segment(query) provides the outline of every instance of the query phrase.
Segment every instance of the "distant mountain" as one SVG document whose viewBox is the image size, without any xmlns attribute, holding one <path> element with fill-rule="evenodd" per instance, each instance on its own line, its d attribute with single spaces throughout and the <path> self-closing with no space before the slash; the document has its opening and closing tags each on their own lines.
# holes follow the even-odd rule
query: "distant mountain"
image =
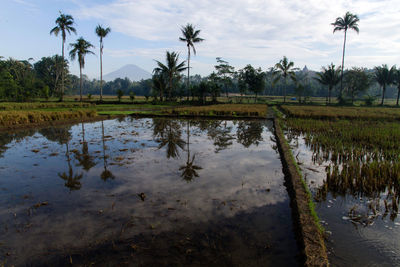
<svg viewBox="0 0 400 267">
<path fill-rule="evenodd" d="M 133 64 L 128 64 L 113 72 L 107 74 L 102 77 L 106 81 L 112 81 L 116 79 L 116 78 L 120 78 L 124 79 L 126 77 L 133 81 L 139 81 L 142 79 L 148 79 L 152 77 L 151 73 Z"/>
</svg>

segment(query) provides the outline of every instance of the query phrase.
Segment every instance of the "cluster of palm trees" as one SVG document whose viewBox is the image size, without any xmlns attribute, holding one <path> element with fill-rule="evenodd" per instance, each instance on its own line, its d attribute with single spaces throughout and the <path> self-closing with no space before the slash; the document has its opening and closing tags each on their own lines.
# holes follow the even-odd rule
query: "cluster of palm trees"
<svg viewBox="0 0 400 267">
<path fill-rule="evenodd" d="M 172 94 L 173 89 L 176 84 L 181 78 L 181 72 L 187 70 L 187 87 L 190 91 L 190 64 L 191 50 L 196 56 L 196 50 L 194 45 L 205 40 L 199 37 L 201 30 L 196 30 L 192 24 L 188 23 L 187 25 L 181 27 L 182 37 L 178 37 L 180 41 L 185 42 L 188 50 L 187 63 L 187 68 L 185 65 L 185 61 L 179 63 L 179 54 L 175 52 L 166 51 L 166 64 L 156 60 L 157 66 L 153 71 L 154 75 L 153 80 L 154 84 L 160 92 L 160 100 L 163 100 L 164 89 L 167 89 L 168 93 L 168 99 L 171 100 Z M 190 94 L 188 94 L 188 101 Z"/>
<path fill-rule="evenodd" d="M 85 56 L 89 54 L 95 54 L 90 50 L 95 47 L 89 42 L 82 37 L 79 37 L 76 42 L 70 44 L 71 49 L 69 53 L 71 60 L 78 59 L 80 70 L 80 101 L 82 101 L 82 77 L 83 79 L 82 71 L 85 65 Z M 61 33 L 62 41 L 62 63 L 60 64 L 65 64 L 65 48 L 66 36 L 67 34 L 76 33 L 76 29 L 74 27 L 74 20 L 72 16 L 67 14 L 60 13 L 59 17 L 55 21 L 56 26 L 49 33 L 57 36 Z M 103 44 L 103 40 L 111 31 L 110 27 L 105 28 L 99 24 L 95 30 L 96 34 L 100 39 L 100 101 L 102 101 L 102 66 Z M 64 93 L 64 81 L 65 77 L 64 68 L 60 68 L 63 69 L 61 76 L 61 84 L 60 101 L 64 100 L 63 99 Z"/>
</svg>

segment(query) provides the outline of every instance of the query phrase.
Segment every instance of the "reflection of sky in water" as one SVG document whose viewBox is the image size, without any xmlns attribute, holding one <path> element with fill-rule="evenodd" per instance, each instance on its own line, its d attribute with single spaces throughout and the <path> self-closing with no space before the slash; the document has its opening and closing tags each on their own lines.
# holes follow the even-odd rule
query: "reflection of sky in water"
<svg viewBox="0 0 400 267">
<path fill-rule="evenodd" d="M 11 259 L 19 258 L 21 264 L 28 257 L 52 249 L 63 251 L 69 248 L 81 248 L 107 239 L 132 237 L 138 234 L 157 234 L 173 230 L 188 224 L 214 224 L 221 220 L 254 213 L 269 214 L 269 220 L 265 222 L 262 229 L 253 229 L 254 233 L 281 225 L 271 237 L 287 240 L 281 244 L 289 247 L 287 251 L 293 254 L 295 245 L 292 233 L 287 233 L 291 226 L 290 211 L 279 159 L 273 148 L 266 122 L 252 122 L 256 125 L 241 137 L 248 148 L 238 142 L 236 133 L 244 128 L 236 122 L 220 122 L 218 127 L 228 130 L 234 140 L 227 147 L 215 152 L 214 140 L 207 130 L 200 130 L 197 122 L 191 122 L 189 148 L 191 161 L 194 154 L 194 164 L 202 168 L 195 171 L 200 175 L 189 182 L 182 179 L 180 167 L 187 163 L 187 144 L 177 149 L 179 156 L 167 158 L 166 147 L 159 149 L 160 135 L 155 139 L 152 119 L 128 120 L 112 120 L 104 121 L 104 132 L 105 150 L 103 151 L 102 122 L 84 123 L 84 137 L 88 145 L 89 159 L 93 162 L 85 172 L 78 159 L 82 154 L 83 144 L 82 123 L 65 129 L 71 134 L 50 134 L 44 130 L 7 144 L 8 148 L 0 159 L 0 219 L 1 223 L 0 252 L 11 252 Z M 185 143 L 187 139 L 187 121 L 174 121 L 174 130 Z M 71 171 L 74 178 L 83 175 L 74 182 L 80 183 L 80 189 L 72 190 L 66 187 L 67 181 L 59 178 L 64 172 L 67 177 Z M 104 181 L 100 178 L 105 167 L 115 178 Z M 146 196 L 143 202 L 138 195 L 143 192 Z M 49 204 L 38 207 L 33 205 L 44 202 Z M 69 152 L 70 164 L 66 155 L 67 148 Z M 275 219 L 270 213 L 278 214 Z M 107 156 L 104 162 L 103 153 Z M 124 227 L 132 224 L 136 226 Z"/>
<path fill-rule="evenodd" d="M 340 266 L 396 266 L 400 264 L 400 221 L 399 216 L 393 221 L 390 220 L 390 214 L 383 218 L 379 216 L 374 220 L 372 225 L 363 226 L 358 223 L 354 224 L 350 222 L 348 212 L 355 207 L 358 212 L 363 215 L 371 215 L 367 208 L 372 199 L 349 195 L 334 197 L 330 192 L 327 197 L 326 201 L 316 202 L 317 212 L 323 223 L 326 230 L 332 232 L 327 244 L 330 248 L 331 252 L 330 260 L 333 265 Z M 303 136 L 299 136 L 298 138 L 294 138 L 291 143 L 294 155 L 300 163 L 300 167 L 311 190 L 315 193 L 318 188 L 322 186 L 326 178 L 326 174 L 325 167 L 329 165 L 330 161 L 312 162 L 313 152 L 305 143 Z M 381 193 L 381 199 L 383 199 L 385 194 Z"/>
</svg>

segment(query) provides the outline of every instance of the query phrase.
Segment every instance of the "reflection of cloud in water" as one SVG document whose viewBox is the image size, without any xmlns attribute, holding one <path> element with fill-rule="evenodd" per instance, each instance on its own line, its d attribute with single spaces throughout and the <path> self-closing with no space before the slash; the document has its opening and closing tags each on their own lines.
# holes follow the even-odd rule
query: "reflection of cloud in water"
<svg viewBox="0 0 400 267">
<path fill-rule="evenodd" d="M 202 223 L 230 218 L 243 213 L 249 213 L 258 208 L 288 202 L 288 196 L 284 186 L 280 160 L 272 148 L 270 139 L 271 133 L 264 129 L 261 135 L 263 140 L 257 146 L 252 145 L 247 148 L 236 142 L 215 154 L 213 142 L 195 126 L 190 127 L 199 134 L 190 136 L 190 152 L 196 155 L 196 165 L 203 167 L 198 172 L 199 176 L 189 183 L 181 179 L 179 168 L 186 161 L 184 149 L 180 151 L 181 157 L 167 159 L 165 149 L 157 149 L 157 144 L 154 140 L 150 120 L 126 120 L 120 123 L 113 121 L 104 121 L 108 162 L 117 156 L 134 159 L 124 166 L 109 165 L 108 169 L 116 176 L 115 180 L 105 182 L 100 178 L 103 168 L 102 153 L 95 154 L 97 164 L 83 174 L 81 190 L 71 192 L 63 186 L 63 180 L 57 177 L 57 172 L 67 170 L 64 147 L 54 142 L 48 141 L 49 150 L 59 150 L 61 155 L 45 159 L 41 158 L 34 159 L 46 168 L 33 169 L 29 167 L 12 181 L 3 184 L 8 190 L 5 195 L 19 197 L 25 193 L 25 187 L 32 193 L 33 198 L 24 202 L 13 200 L 5 202 L 0 200 L 2 207 L 7 203 L 11 208 L 0 213 L 0 220 L 8 225 L 17 227 L 21 231 L 18 235 L 13 231 L 5 232 L 4 237 L 17 255 L 33 254 L 53 248 L 83 247 L 108 238 L 117 238 L 121 232 L 126 237 L 141 233 L 158 233 L 175 229 L 188 223 Z M 101 122 L 85 124 L 85 138 L 89 142 L 89 152 L 102 151 Z M 71 149 L 80 149 L 80 125 L 71 127 Z M 31 216 L 26 216 L 26 210 L 37 202 L 48 200 L 50 205 L 31 210 Z M 22 144 L 29 149 L 47 141 L 40 137 Z M 33 170 L 41 172 L 38 179 L 27 180 L 24 175 Z M 145 201 L 141 201 L 137 194 L 142 192 L 146 194 Z M 16 169 L 19 164 L 25 164 L 31 159 L 26 159 L 11 167 Z M 16 143 L 9 151 L 22 151 Z M 77 171 L 82 170 L 75 160 L 72 166 Z M 232 131 L 237 131 L 232 122 L 227 122 L 227 126 L 232 126 Z M 186 132 L 182 130 L 182 137 L 185 141 Z M 121 147 L 128 151 L 120 152 Z M 8 175 L 14 171 L 9 169 Z M 128 223 L 131 227 L 125 227 Z"/>
</svg>

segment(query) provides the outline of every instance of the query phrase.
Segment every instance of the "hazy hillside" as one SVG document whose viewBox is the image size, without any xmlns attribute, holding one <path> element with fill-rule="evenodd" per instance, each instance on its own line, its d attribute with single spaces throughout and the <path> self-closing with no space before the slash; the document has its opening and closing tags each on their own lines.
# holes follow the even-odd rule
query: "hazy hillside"
<svg viewBox="0 0 400 267">
<path fill-rule="evenodd" d="M 126 65 L 115 71 L 107 74 L 102 77 L 106 81 L 112 81 L 117 78 L 122 78 L 128 77 L 130 80 L 135 81 L 139 81 L 143 79 L 148 79 L 152 77 L 151 73 L 133 64 L 128 64 L 130 65 Z"/>
</svg>

